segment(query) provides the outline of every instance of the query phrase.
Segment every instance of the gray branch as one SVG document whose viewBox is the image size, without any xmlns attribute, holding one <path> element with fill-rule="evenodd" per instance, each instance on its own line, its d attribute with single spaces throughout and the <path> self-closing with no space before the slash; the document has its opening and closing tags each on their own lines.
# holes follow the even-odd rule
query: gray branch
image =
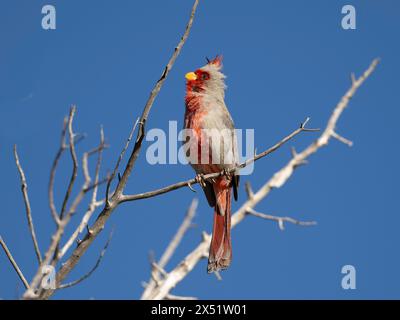
<svg viewBox="0 0 400 320">
<path fill-rule="evenodd" d="M 28 195 L 28 188 L 25 175 L 21 165 L 20 162 L 17 151 L 17 147 L 18 146 L 14 145 L 14 154 L 16 165 L 18 169 L 20 177 L 21 183 L 21 190 L 23 195 L 26 212 L 27 219 L 29 228 L 35 251 L 39 265 L 42 263 L 42 258 L 38 243 L 32 218 L 31 209 L 30 203 Z"/>
<path fill-rule="evenodd" d="M 4 251 L 6 255 L 13 267 L 19 277 L 23 283 L 26 289 L 29 289 L 29 284 L 23 274 L 21 270 L 13 257 L 6 244 L 1 236 L 0 237 L 0 244 Z"/>
</svg>

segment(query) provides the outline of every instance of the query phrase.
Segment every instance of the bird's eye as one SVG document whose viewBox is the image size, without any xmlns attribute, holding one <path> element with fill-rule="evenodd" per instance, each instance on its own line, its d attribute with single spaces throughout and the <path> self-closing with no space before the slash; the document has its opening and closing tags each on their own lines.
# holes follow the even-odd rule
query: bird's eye
<svg viewBox="0 0 400 320">
<path fill-rule="evenodd" d="M 207 73 L 202 73 L 201 78 L 201 80 L 208 80 L 209 78 L 209 74 Z"/>
</svg>

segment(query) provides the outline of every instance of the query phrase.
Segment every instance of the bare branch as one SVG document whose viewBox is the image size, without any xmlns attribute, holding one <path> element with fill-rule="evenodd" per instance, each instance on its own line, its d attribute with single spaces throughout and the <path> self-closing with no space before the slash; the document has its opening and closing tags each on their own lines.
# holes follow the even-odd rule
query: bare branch
<svg viewBox="0 0 400 320">
<path fill-rule="evenodd" d="M 135 122 L 132 128 L 125 145 L 123 149 L 120 154 L 116 164 L 109 180 L 107 184 L 106 191 L 106 205 L 109 205 L 109 196 L 111 183 L 113 179 L 114 179 L 117 172 L 120 164 L 126 151 L 128 148 L 139 121 L 139 117 Z"/>
<path fill-rule="evenodd" d="M 87 159 L 88 155 L 97 152 L 100 154 L 105 147 L 103 133 L 101 132 L 102 145 L 84 154 L 83 161 L 84 182 L 78 194 L 73 201 L 70 207 L 66 212 L 62 220 L 60 220 L 57 226 L 56 232 L 52 235 L 51 242 L 46 252 L 43 260 L 41 266 L 48 265 L 56 266 L 57 263 L 61 257 L 58 247 L 65 230 L 72 216 L 73 216 L 84 197 L 88 191 L 98 186 L 100 181 L 98 181 L 91 185 L 91 180 L 87 166 Z M 27 299 L 34 299 L 38 298 L 40 293 L 43 288 L 39 288 L 43 275 L 40 267 L 31 281 L 30 289 L 25 292 L 23 297 Z M 74 111 L 73 112 L 74 106 L 70 111 L 69 125 L 73 119 Z M 73 136 L 72 128 L 70 125 L 69 129 L 70 137 Z M 72 150 L 73 157 L 77 159 L 75 152 Z M 70 145 L 74 150 L 73 141 Z M 96 174 L 98 177 L 98 168 Z M 100 205 L 96 202 L 96 206 Z"/>
<path fill-rule="evenodd" d="M 146 299 L 153 300 L 159 300 L 164 299 L 175 286 L 186 277 L 186 276 L 197 264 L 201 259 L 205 258 L 208 254 L 210 244 L 211 240 L 211 236 L 206 233 L 203 233 L 203 239 L 200 243 L 191 253 L 170 272 L 167 275 L 162 281 L 162 283 L 154 289 Z"/>
<path fill-rule="evenodd" d="M 104 138 L 102 128 L 101 131 L 101 141 L 99 146 L 92 150 L 84 153 L 82 161 L 83 163 L 84 182 L 78 194 L 73 201 L 70 207 L 65 216 L 66 217 L 70 218 L 70 216 L 74 215 L 79 205 L 83 199 L 86 194 L 93 188 L 95 190 L 94 195 L 97 196 L 97 189 L 100 183 L 101 182 L 105 182 L 109 181 L 109 177 L 99 182 L 98 178 L 101 161 L 102 152 L 106 146 L 104 143 Z M 95 149 L 99 156 L 96 167 L 96 178 L 94 184 L 91 184 L 91 178 L 88 170 L 87 163 L 88 155 L 92 155 L 96 152 L 92 151 Z"/>
<path fill-rule="evenodd" d="M 0 237 L 0 244 L 4 251 L 6 255 L 13 267 L 19 277 L 23 283 L 26 289 L 29 289 L 29 284 L 23 274 L 21 270 L 13 257 L 6 244 L 1 236 Z"/>
<path fill-rule="evenodd" d="M 69 147 L 72 160 L 73 164 L 73 168 L 72 173 L 66 193 L 63 201 L 61 210 L 60 215 L 60 220 L 62 220 L 65 212 L 67 203 L 69 198 L 72 191 L 73 186 L 76 179 L 77 175 L 78 162 L 75 149 L 75 141 L 74 143 L 75 136 L 73 132 L 72 126 L 73 120 L 76 110 L 76 106 L 72 106 L 70 112 L 68 123 L 69 143 Z"/>
<path fill-rule="evenodd" d="M 356 81 L 356 78 L 354 73 L 352 71 L 351 76 L 351 80 L 353 85 Z"/>
<path fill-rule="evenodd" d="M 295 153 L 293 158 L 269 180 L 233 214 L 231 222 L 232 228 L 239 224 L 258 203 L 268 195 L 273 188 L 279 188 L 292 176 L 294 169 L 298 167 L 310 156 L 316 152 L 322 147 L 327 145 L 333 134 L 336 124 L 342 113 L 357 90 L 375 69 L 378 63 L 378 59 L 375 59 L 361 77 L 353 81 L 350 88 L 335 107 L 325 129 L 319 138 L 299 153 Z M 156 299 L 154 300 L 164 299 L 175 286 L 186 277 L 200 260 L 207 257 L 211 239 L 210 235 L 203 233 L 203 239 L 195 249 L 185 257 L 183 261 L 176 266 L 172 271 L 167 274 L 159 285 L 151 293 L 148 299 Z"/>
<path fill-rule="evenodd" d="M 218 281 L 222 281 L 222 277 L 220 273 L 220 271 L 217 271 L 213 272 L 213 273 Z"/>
<path fill-rule="evenodd" d="M 350 147 L 354 146 L 353 145 L 353 142 L 343 137 L 334 131 L 332 133 L 332 137 L 336 138 L 336 139 L 345 144 L 349 146 Z"/>
<path fill-rule="evenodd" d="M 58 164 L 59 161 L 63 153 L 67 147 L 66 144 L 66 135 L 67 125 L 70 120 L 66 116 L 64 119 L 60 142 L 60 146 L 57 152 L 51 168 L 48 189 L 48 194 L 49 204 L 51 212 L 53 219 L 56 223 L 58 225 L 60 221 L 56 208 L 54 201 L 54 185 L 55 175 Z"/>
<path fill-rule="evenodd" d="M 100 135 L 100 145 L 96 148 L 84 154 L 83 159 L 83 164 L 84 172 L 86 171 L 85 177 L 87 182 L 91 180 L 88 172 L 87 163 L 87 157 L 94 154 L 96 151 L 98 154 L 95 172 L 95 178 L 93 191 L 91 201 L 89 205 L 88 209 L 84 215 L 79 225 L 71 236 L 67 242 L 60 251 L 58 255 L 58 259 L 61 259 L 76 240 L 79 234 L 83 232 L 88 224 L 89 220 L 97 207 L 101 206 L 105 201 L 97 201 L 97 194 L 99 182 L 99 175 L 102 158 L 102 152 L 105 147 L 104 132 L 101 126 Z M 109 179 L 105 180 L 109 182 Z"/>
<path fill-rule="evenodd" d="M 284 222 L 288 222 L 296 225 L 305 226 L 312 226 L 317 224 L 316 221 L 302 221 L 289 217 L 283 217 L 275 216 L 258 212 L 251 208 L 248 208 L 247 213 L 252 215 L 263 219 L 270 220 L 278 222 L 279 229 L 280 228 L 283 232 L 284 228 Z"/>
<path fill-rule="evenodd" d="M 198 201 L 195 197 L 192 202 L 188 209 L 184 219 L 177 232 L 171 241 L 157 264 L 152 263 L 153 267 L 156 266 L 157 272 L 152 272 L 152 280 L 150 280 L 141 298 L 142 299 L 147 299 L 147 295 L 151 293 L 156 285 L 159 279 L 159 273 L 160 273 L 158 269 L 164 270 L 165 267 L 174 253 L 176 249 L 180 243 L 183 237 L 187 231 L 190 227 L 193 219 L 195 215 L 198 204 Z"/>
<path fill-rule="evenodd" d="M 39 265 L 41 264 L 42 260 L 41 254 L 36 236 L 35 230 L 32 218 L 30 202 L 29 200 L 27 186 L 26 178 L 24 172 L 20 163 L 17 151 L 17 147 L 18 146 L 14 145 L 14 154 L 16 165 L 18 169 L 20 177 L 21 183 L 21 188 L 24 200 L 25 207 L 28 224 L 31 236 L 34 246 L 35 251 Z"/>
<path fill-rule="evenodd" d="M 167 276 L 167 272 L 159 265 L 154 261 L 151 264 L 152 269 L 151 276 L 154 281 L 155 281 L 156 285 L 158 284 L 159 280 L 158 274 L 159 275 L 160 273 L 162 277 L 163 277 Z"/>
<path fill-rule="evenodd" d="M 249 199 L 253 198 L 254 197 L 254 193 L 251 186 L 250 182 L 246 182 L 245 185 L 245 187 L 246 193 Z"/>
<path fill-rule="evenodd" d="M 55 264 L 59 261 L 59 245 L 61 238 L 68 223 L 71 217 L 75 212 L 78 206 L 83 199 L 84 195 L 88 192 L 88 187 L 90 186 L 91 180 L 88 169 L 87 164 L 88 153 L 84 153 L 82 162 L 84 178 L 84 184 L 77 196 L 73 202 L 70 209 L 67 214 L 65 218 L 66 221 L 63 221 L 68 201 L 71 195 L 75 181 L 77 177 L 78 173 L 78 160 L 75 149 L 75 135 L 72 128 L 73 121 L 76 110 L 76 106 L 72 106 L 70 110 L 68 125 L 69 145 L 70 153 L 73 165 L 72 173 L 65 196 L 62 205 L 61 211 L 59 217 L 60 221 L 57 232 L 58 234 L 58 239 L 52 238 L 57 241 L 54 252 L 54 255 L 52 263 Z M 102 145 L 101 148 L 105 148 Z"/>
<path fill-rule="evenodd" d="M 65 284 L 61 284 L 58 288 L 59 289 L 63 289 L 71 287 L 80 283 L 90 277 L 99 266 L 106 252 L 113 235 L 114 230 L 113 228 L 111 232 L 108 239 L 99 256 L 93 268 L 87 273 L 80 278 L 71 282 Z"/>
<path fill-rule="evenodd" d="M 321 129 L 306 128 L 307 123 L 308 123 L 310 119 L 308 116 L 304 122 L 300 124 L 300 127 L 284 138 L 273 146 L 261 153 L 246 161 L 239 166 L 239 168 L 243 168 L 251 163 L 256 161 L 270 154 L 275 151 L 279 148 L 284 144 L 300 133 L 303 132 L 316 132 L 320 130 Z"/>
</svg>

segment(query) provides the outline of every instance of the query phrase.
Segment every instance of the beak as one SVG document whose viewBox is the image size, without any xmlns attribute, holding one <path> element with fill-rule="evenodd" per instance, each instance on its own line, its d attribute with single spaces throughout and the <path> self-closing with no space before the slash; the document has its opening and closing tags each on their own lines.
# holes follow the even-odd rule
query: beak
<svg viewBox="0 0 400 320">
<path fill-rule="evenodd" d="M 193 72 L 190 72 L 186 74 L 185 77 L 188 81 L 195 80 L 197 79 L 197 75 Z"/>
</svg>

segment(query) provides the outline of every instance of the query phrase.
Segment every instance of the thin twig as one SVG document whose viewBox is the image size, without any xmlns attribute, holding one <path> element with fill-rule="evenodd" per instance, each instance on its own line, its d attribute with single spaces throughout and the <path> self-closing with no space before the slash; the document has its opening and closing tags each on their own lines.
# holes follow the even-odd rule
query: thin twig
<svg viewBox="0 0 400 320">
<path fill-rule="evenodd" d="M 96 173 L 97 177 L 95 182 L 91 185 L 91 178 L 88 171 L 87 164 L 87 158 L 89 154 L 95 154 L 90 151 L 83 155 L 83 164 L 84 182 L 78 194 L 72 202 L 71 206 L 66 212 L 65 218 L 70 217 L 75 214 L 79 205 L 84 198 L 84 197 L 92 188 L 96 188 L 96 195 L 97 193 L 97 188 L 100 182 L 102 181 L 98 181 L 98 172 L 100 164 L 98 160 L 96 167 Z M 104 141 L 102 141 L 99 147 L 95 148 L 100 156 L 100 162 L 101 158 L 102 151 L 105 147 Z M 108 179 L 104 179 L 103 182 L 107 181 L 110 179 L 106 178 Z M 104 139 L 104 137 L 101 138 Z"/>
<path fill-rule="evenodd" d="M 117 162 L 111 175 L 110 178 L 107 183 L 106 190 L 106 205 L 109 205 L 109 199 L 110 189 L 111 183 L 115 177 L 125 153 L 127 150 L 129 146 L 135 131 L 139 122 L 139 117 L 135 122 L 131 130 L 127 140 L 124 147 L 120 153 Z"/>
<path fill-rule="evenodd" d="M 66 228 L 71 218 L 75 213 L 79 205 L 89 190 L 91 190 L 90 186 L 91 179 L 87 172 L 83 174 L 85 178 L 83 185 L 67 211 L 66 209 L 62 220 L 58 223 L 56 231 L 52 236 L 50 244 L 44 256 L 41 266 L 48 265 L 56 266 L 60 258 L 59 249 L 59 244 Z M 23 297 L 27 299 L 37 299 L 42 291 L 50 290 L 52 289 L 45 289 L 40 287 L 41 280 L 43 276 L 40 267 L 31 281 L 30 289 L 25 292 Z M 70 113 L 69 130 L 70 138 L 74 136 L 71 123 L 73 119 L 74 111 L 75 107 L 72 107 Z M 72 147 L 71 156 L 77 159 L 73 143 L 73 137 L 72 139 L 70 147 Z M 84 168 L 83 171 L 88 170 Z M 104 144 L 102 148 L 105 148 Z M 98 186 L 98 183 L 94 185 Z"/>
<path fill-rule="evenodd" d="M 67 148 L 66 141 L 66 135 L 67 125 L 70 120 L 66 117 L 65 116 L 63 123 L 63 128 L 61 133 L 60 146 L 58 150 L 54 159 L 50 173 L 50 175 L 48 187 L 48 194 L 49 204 L 51 212 L 53 219 L 57 225 L 58 225 L 60 221 L 55 204 L 54 199 L 54 183 L 56 171 L 59 161 L 63 153 L 66 149 Z"/>
<path fill-rule="evenodd" d="M 93 183 L 86 187 L 85 191 L 88 192 L 101 185 L 105 184 L 109 181 L 110 177 L 109 173 L 107 173 L 106 177 L 101 178 L 97 183 Z"/>
<path fill-rule="evenodd" d="M 278 227 L 279 225 L 280 230 L 284 231 L 284 222 L 288 222 L 296 225 L 305 226 L 312 226 L 317 224 L 317 222 L 315 221 L 302 221 L 289 217 L 282 217 L 261 213 L 256 211 L 252 208 L 248 208 L 247 213 L 252 215 L 263 219 L 270 220 L 278 222 Z"/>
<path fill-rule="evenodd" d="M 70 180 L 62 204 L 61 211 L 59 217 L 58 229 L 64 228 L 68 222 L 64 223 L 62 228 L 60 225 L 63 219 L 67 204 L 72 192 L 74 184 L 78 174 L 78 161 L 75 148 L 75 135 L 72 126 L 74 117 L 76 110 L 76 106 L 73 105 L 70 110 L 70 114 L 69 114 L 67 127 L 69 138 L 69 148 L 72 161 L 72 172 Z M 53 261 L 56 263 L 59 250 L 59 244 L 63 231 L 60 233 L 60 238 L 57 243 L 55 248 L 54 257 Z M 85 170 L 84 168 L 84 173 L 88 173 Z M 87 177 L 85 176 L 85 182 Z"/>
<path fill-rule="evenodd" d="M 251 186 L 250 182 L 247 181 L 245 184 L 245 188 L 246 192 L 248 198 L 250 199 L 254 197 L 254 193 Z"/>
<path fill-rule="evenodd" d="M 83 159 L 87 158 L 87 156 L 93 155 L 95 150 L 98 154 L 95 172 L 95 176 L 94 185 L 91 201 L 89 205 L 88 209 L 84 215 L 79 225 L 71 236 L 66 243 L 59 252 L 58 258 L 61 259 L 76 240 L 79 234 L 83 232 L 88 224 L 89 220 L 94 212 L 96 208 L 103 204 L 104 201 L 97 201 L 97 194 L 99 182 L 99 175 L 102 158 L 102 152 L 105 147 L 104 132 L 101 126 L 100 135 L 100 145 L 95 149 L 84 154 Z M 88 171 L 87 166 L 87 161 L 82 161 L 86 164 L 83 166 L 85 171 Z M 87 181 L 91 181 L 88 173 L 85 173 Z M 109 179 L 105 180 L 109 182 Z"/>
<path fill-rule="evenodd" d="M 158 275 L 161 274 L 161 276 L 165 277 L 167 276 L 167 272 L 159 265 L 154 261 L 151 264 L 152 269 L 151 276 L 153 280 L 157 283 L 158 283 L 159 279 Z M 157 277 L 156 275 L 157 273 Z"/>
<path fill-rule="evenodd" d="M 13 257 L 6 244 L 1 236 L 0 237 L 0 244 L 2 247 L 6 255 L 13 267 L 19 277 L 23 283 L 26 289 L 29 289 L 29 284 L 23 274 L 21 270 Z"/>
<path fill-rule="evenodd" d="M 107 250 L 113 235 L 114 229 L 112 229 L 112 230 L 107 241 L 100 254 L 95 264 L 91 270 L 84 275 L 78 279 L 68 283 L 59 285 L 57 289 L 63 289 L 71 287 L 76 285 L 80 283 L 90 277 L 99 266 Z"/>
<path fill-rule="evenodd" d="M 74 143 L 75 136 L 73 132 L 72 126 L 73 120 L 76 110 L 76 106 L 72 106 L 70 112 L 68 123 L 69 145 L 70 152 L 73 165 L 71 177 L 68 186 L 66 193 L 64 197 L 60 214 L 60 220 L 62 220 L 66 209 L 67 203 L 72 191 L 77 175 L 78 162 L 75 149 L 75 141 Z"/>
<path fill-rule="evenodd" d="M 33 242 L 36 255 L 39 265 L 41 264 L 42 260 L 42 258 L 38 243 L 32 218 L 31 209 L 30 203 L 28 195 L 28 188 L 25 175 L 21 165 L 19 159 L 17 151 L 17 147 L 18 146 L 14 145 L 14 154 L 16 165 L 18 169 L 20 177 L 21 183 L 21 188 L 24 200 L 25 207 L 28 224 L 31 236 Z"/>
<path fill-rule="evenodd" d="M 308 116 L 304 122 L 300 124 L 300 127 L 284 138 L 273 146 L 261 153 L 256 155 L 252 158 L 239 165 L 238 169 L 239 168 L 243 168 L 251 163 L 256 161 L 272 153 L 282 146 L 284 144 L 300 133 L 303 132 L 317 132 L 321 130 L 317 128 L 305 128 L 308 123 L 310 119 Z"/>
<path fill-rule="evenodd" d="M 336 138 L 339 141 L 349 146 L 350 147 L 354 146 L 352 141 L 345 138 L 334 131 L 332 133 L 332 137 Z"/>
</svg>

